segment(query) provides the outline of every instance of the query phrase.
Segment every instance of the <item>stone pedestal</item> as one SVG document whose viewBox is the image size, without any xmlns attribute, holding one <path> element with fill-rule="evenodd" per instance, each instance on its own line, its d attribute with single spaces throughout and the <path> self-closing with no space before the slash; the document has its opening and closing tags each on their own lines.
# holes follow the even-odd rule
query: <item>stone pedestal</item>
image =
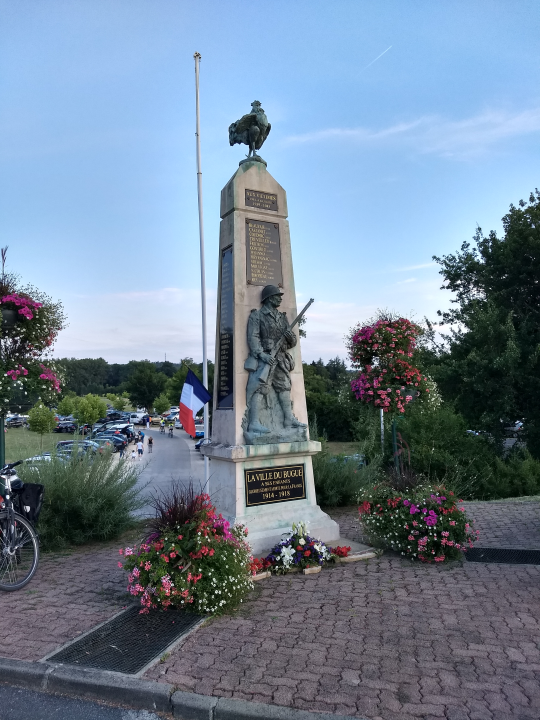
<svg viewBox="0 0 540 720">
<path fill-rule="evenodd" d="M 320 450 L 320 443 L 309 440 L 307 430 L 301 427 L 273 428 L 272 417 L 279 424 L 284 418 L 276 394 L 271 387 L 265 402 L 266 414 L 262 419 L 270 431 L 264 434 L 250 432 L 246 411 L 246 390 L 249 374 L 247 329 L 250 312 L 261 309 L 261 292 L 264 286 L 275 285 L 283 291 L 282 303 L 278 311 L 285 312 L 289 323 L 297 316 L 297 311 L 289 232 L 286 193 L 260 162 L 244 162 L 222 191 L 221 200 L 218 300 L 214 400 L 211 443 L 202 446 L 201 452 L 210 458 L 210 494 L 219 511 L 231 522 L 241 522 L 249 527 L 249 540 L 256 555 L 278 542 L 295 521 L 307 521 L 309 534 L 327 542 L 339 539 L 339 526 L 318 508 L 315 495 L 311 456 Z M 298 341 L 289 351 L 296 365 L 290 374 L 293 414 L 300 423 L 308 424 L 300 349 Z"/>
</svg>

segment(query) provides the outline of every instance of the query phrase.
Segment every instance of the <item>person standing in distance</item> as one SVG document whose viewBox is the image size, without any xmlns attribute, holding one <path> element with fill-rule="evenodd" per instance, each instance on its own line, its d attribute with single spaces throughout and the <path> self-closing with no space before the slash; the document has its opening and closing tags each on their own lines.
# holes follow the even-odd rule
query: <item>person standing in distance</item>
<svg viewBox="0 0 540 720">
<path fill-rule="evenodd" d="M 143 443 L 140 439 L 139 442 L 137 444 L 137 448 L 139 460 L 140 460 L 143 454 L 143 452 L 144 448 Z"/>
</svg>

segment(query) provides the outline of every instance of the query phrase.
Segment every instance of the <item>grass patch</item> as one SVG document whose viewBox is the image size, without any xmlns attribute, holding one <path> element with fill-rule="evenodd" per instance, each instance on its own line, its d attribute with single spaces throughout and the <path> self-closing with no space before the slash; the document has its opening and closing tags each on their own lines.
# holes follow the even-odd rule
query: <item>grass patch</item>
<svg viewBox="0 0 540 720">
<path fill-rule="evenodd" d="M 23 460 L 41 454 L 41 439 L 40 435 L 25 428 L 10 428 L 5 434 L 6 462 L 13 462 L 19 460 Z M 58 441 L 72 438 L 71 435 L 56 433 L 52 433 L 43 434 L 43 452 L 50 452 L 54 450 Z"/>
<path fill-rule="evenodd" d="M 362 451 L 359 448 L 360 443 L 356 442 L 340 442 L 326 441 L 326 449 L 330 454 L 335 455 L 353 455 Z"/>
</svg>

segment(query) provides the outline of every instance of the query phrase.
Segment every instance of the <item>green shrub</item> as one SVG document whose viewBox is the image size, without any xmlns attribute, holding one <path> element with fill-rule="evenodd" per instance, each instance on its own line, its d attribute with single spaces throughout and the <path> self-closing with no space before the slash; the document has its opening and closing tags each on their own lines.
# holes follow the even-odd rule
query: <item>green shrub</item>
<svg viewBox="0 0 540 720">
<path fill-rule="evenodd" d="M 135 523 L 131 514 L 146 503 L 141 497 L 141 487 L 137 487 L 140 469 L 123 460 L 118 461 L 109 452 L 92 458 L 88 456 L 67 461 L 55 457 L 49 462 L 42 462 L 33 467 L 21 466 L 19 474 L 24 481 L 43 484 L 45 488 L 44 504 L 39 521 L 38 530 L 43 550 L 59 549 L 72 544 L 77 545 L 92 541 L 104 541 L 116 538 Z"/>
<path fill-rule="evenodd" d="M 363 469 L 357 470 L 357 463 L 352 461 L 346 462 L 343 456 L 335 456 L 325 451 L 313 456 L 313 468 L 317 503 L 322 506 L 332 507 L 355 504 L 360 487 Z"/>
</svg>

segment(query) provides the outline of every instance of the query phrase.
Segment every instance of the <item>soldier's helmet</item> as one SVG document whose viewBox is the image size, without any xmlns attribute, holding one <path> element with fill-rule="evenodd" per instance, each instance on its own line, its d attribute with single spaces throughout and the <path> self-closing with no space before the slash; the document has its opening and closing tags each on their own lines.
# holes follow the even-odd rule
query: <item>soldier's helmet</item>
<svg viewBox="0 0 540 720">
<path fill-rule="evenodd" d="M 276 286 L 272 285 L 268 285 L 263 288 L 261 296 L 261 302 L 263 302 L 269 297 L 276 295 L 281 295 L 285 294 Z"/>
</svg>

